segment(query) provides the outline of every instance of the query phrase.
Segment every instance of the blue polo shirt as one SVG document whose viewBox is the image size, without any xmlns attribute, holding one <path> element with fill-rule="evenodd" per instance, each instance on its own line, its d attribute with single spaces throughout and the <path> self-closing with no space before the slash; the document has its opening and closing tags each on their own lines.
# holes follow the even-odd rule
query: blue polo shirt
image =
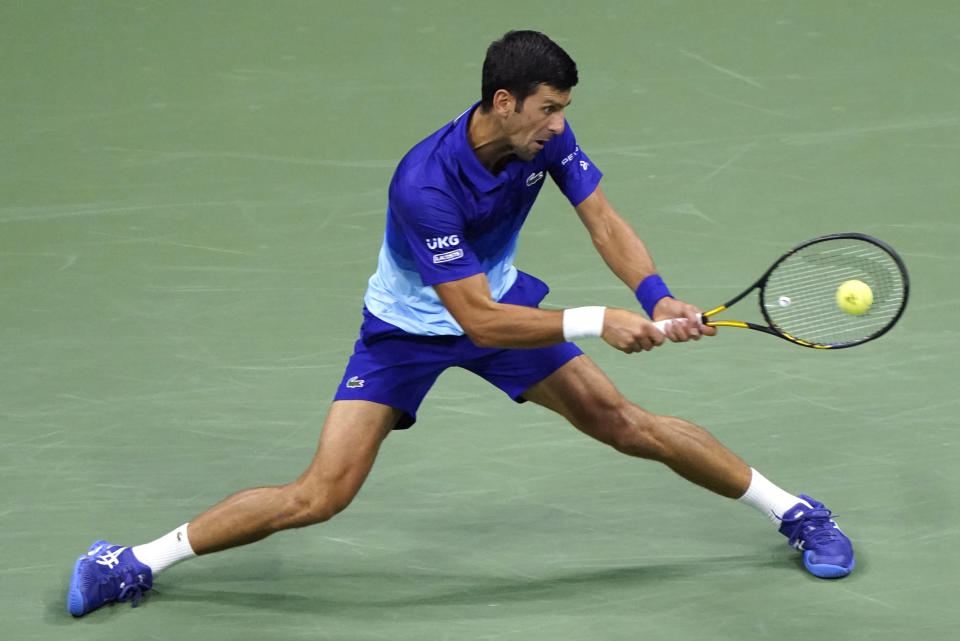
<svg viewBox="0 0 960 641">
<path fill-rule="evenodd" d="M 519 278 L 514 263 L 519 232 L 548 174 L 572 204 L 576 206 L 596 190 L 602 175 L 578 145 L 569 124 L 545 146 L 529 163 L 516 159 L 495 176 L 479 162 L 467 138 L 468 122 L 478 102 L 450 123 L 419 143 L 401 161 L 390 184 L 386 228 L 376 271 L 370 279 L 364 299 L 366 309 L 376 317 L 407 332 L 420 335 L 463 335 L 463 330 L 441 302 L 432 286 L 485 272 L 493 299 L 501 302 Z"/>
</svg>

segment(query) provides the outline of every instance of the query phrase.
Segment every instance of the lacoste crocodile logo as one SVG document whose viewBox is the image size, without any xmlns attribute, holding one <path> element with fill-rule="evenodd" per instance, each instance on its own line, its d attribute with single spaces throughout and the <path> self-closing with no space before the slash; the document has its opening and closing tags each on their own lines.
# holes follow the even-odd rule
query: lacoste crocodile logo
<svg viewBox="0 0 960 641">
<path fill-rule="evenodd" d="M 346 383 L 347 388 L 363 388 L 365 381 L 362 379 L 360 379 L 356 376 L 352 376 Z"/>
</svg>

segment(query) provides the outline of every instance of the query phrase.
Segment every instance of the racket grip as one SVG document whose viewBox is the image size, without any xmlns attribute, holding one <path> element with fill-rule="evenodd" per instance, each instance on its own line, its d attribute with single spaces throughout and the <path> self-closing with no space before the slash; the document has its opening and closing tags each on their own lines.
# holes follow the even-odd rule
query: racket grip
<svg viewBox="0 0 960 641">
<path fill-rule="evenodd" d="M 668 319 L 657 321 L 653 323 L 661 333 L 665 333 L 665 331 L 669 324 L 675 321 L 685 320 L 677 317 L 677 319 Z M 702 324 L 703 318 L 702 314 L 698 314 L 698 319 Z"/>
</svg>

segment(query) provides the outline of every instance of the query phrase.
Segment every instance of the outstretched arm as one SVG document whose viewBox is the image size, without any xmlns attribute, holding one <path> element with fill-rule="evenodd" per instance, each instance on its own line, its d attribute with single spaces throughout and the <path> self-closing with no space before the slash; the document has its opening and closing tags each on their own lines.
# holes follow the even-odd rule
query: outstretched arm
<svg viewBox="0 0 960 641">
<path fill-rule="evenodd" d="M 519 348 L 534 348 L 558 344 L 570 338 L 564 336 L 564 316 L 572 310 L 558 311 L 499 303 L 492 299 L 485 274 L 477 274 L 466 278 L 434 285 L 435 289 L 442 302 L 475 344 L 484 347 Z M 664 336 L 652 323 L 639 314 L 623 309 L 607 308 L 603 314 L 602 338 L 613 347 L 628 353 L 648 350 L 663 343 Z"/>
<path fill-rule="evenodd" d="M 576 207 L 577 212 L 590 234 L 595 248 L 609 267 L 631 290 L 635 291 L 644 279 L 656 273 L 656 268 L 646 247 L 633 228 L 615 211 L 599 187 Z M 663 297 L 654 307 L 652 316 L 654 320 L 677 318 L 687 318 L 688 323 L 672 323 L 666 331 L 669 338 L 675 341 L 699 338 L 700 334 L 713 335 L 717 329 L 700 324 L 697 315 L 701 310 L 689 303 L 670 297 Z"/>
</svg>

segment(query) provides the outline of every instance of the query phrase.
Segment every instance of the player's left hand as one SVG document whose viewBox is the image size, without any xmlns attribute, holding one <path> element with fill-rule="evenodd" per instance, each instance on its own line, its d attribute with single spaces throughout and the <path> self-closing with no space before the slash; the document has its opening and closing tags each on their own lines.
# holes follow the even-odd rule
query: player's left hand
<svg viewBox="0 0 960 641">
<path fill-rule="evenodd" d="M 712 336 L 716 334 L 716 328 L 708 326 L 700 322 L 698 314 L 702 311 L 697 307 L 676 298 L 664 297 L 655 306 L 653 312 L 653 320 L 658 321 L 670 319 L 680 319 L 668 324 L 664 332 L 668 339 L 674 342 L 684 342 L 688 340 L 699 340 L 703 335 Z"/>
</svg>

